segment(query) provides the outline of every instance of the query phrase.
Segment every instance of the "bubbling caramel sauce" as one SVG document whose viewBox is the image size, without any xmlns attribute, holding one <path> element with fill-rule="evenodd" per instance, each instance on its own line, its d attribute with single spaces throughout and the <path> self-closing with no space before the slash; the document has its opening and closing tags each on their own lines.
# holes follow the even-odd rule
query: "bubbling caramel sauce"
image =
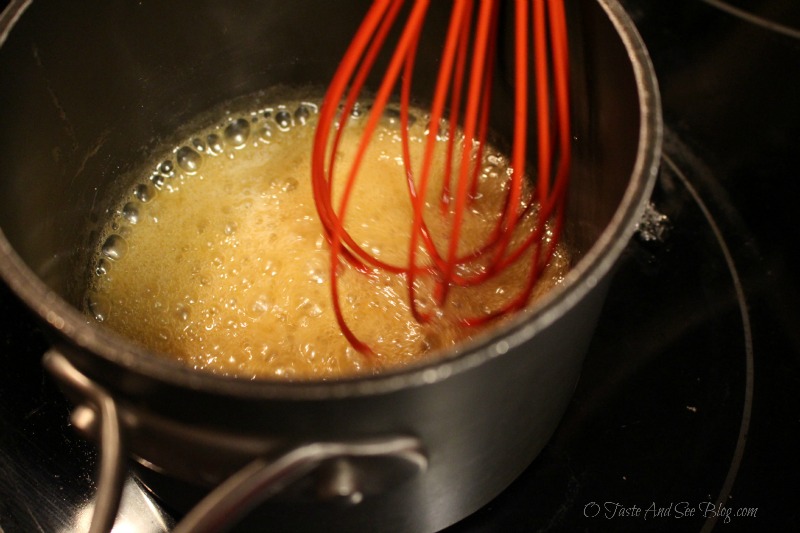
<svg viewBox="0 0 800 533">
<path fill-rule="evenodd" d="M 372 358 L 356 352 L 344 338 L 334 316 L 330 284 L 330 250 L 315 208 L 310 177 L 310 158 L 318 108 L 311 102 L 293 102 L 233 116 L 184 140 L 146 179 L 138 181 L 107 223 L 99 244 L 86 301 L 86 314 L 145 347 L 196 369 L 242 378 L 327 379 L 357 375 L 415 363 L 477 334 L 476 328 L 461 327 L 453 317 L 482 315 L 500 307 L 524 287 L 530 253 L 499 277 L 477 287 L 452 290 L 446 308 L 437 310 L 421 279 L 422 308 L 436 313 L 433 321 L 420 325 L 410 314 L 406 278 L 381 272 L 366 276 L 343 264 L 339 284 L 344 315 L 356 334 L 379 354 Z M 396 265 L 407 263 L 412 208 L 406 187 L 397 116 L 387 113 L 369 148 L 344 223 L 355 240 L 377 257 Z M 509 170 L 507 158 L 491 146 L 485 147 L 481 162 L 479 192 L 463 225 L 461 251 L 476 249 L 485 241 L 501 209 Z M 439 207 L 445 139 L 441 139 L 424 217 L 436 241 L 444 250 L 450 219 Z M 568 268 L 568 256 L 561 245 L 533 293 L 532 300 L 560 281 Z M 351 118 L 337 160 L 345 170 L 360 138 L 359 124 L 364 118 Z M 420 161 L 426 134 L 426 118 L 423 110 L 412 110 L 416 119 L 410 130 L 412 161 Z M 531 215 L 520 223 L 518 243 L 535 223 Z M 334 186 L 334 206 L 341 191 Z"/>
</svg>

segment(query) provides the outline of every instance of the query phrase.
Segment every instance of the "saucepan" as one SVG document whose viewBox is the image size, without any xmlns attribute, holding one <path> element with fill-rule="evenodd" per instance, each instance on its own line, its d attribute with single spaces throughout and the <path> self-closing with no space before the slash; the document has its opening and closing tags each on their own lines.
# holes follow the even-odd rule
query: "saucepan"
<svg viewBox="0 0 800 533">
<path fill-rule="evenodd" d="M 438 530 L 460 520 L 491 500 L 530 464 L 551 437 L 570 400 L 615 266 L 649 197 L 659 163 L 661 128 L 658 88 L 648 56 L 630 19 L 615 0 L 569 1 L 574 153 L 565 238 L 575 261 L 563 284 L 492 333 L 428 363 L 371 376 L 321 382 L 242 381 L 180 367 L 87 319 L 80 307 L 97 230 L 120 191 L 129 186 L 123 179 L 168 137 L 200 114 L 227 101 L 275 87 L 324 87 L 369 3 L 365 1 L 265 0 L 212 1 L 18 0 L 10 3 L 0 18 L 0 271 L 11 288 L 46 324 L 53 343 L 43 362 L 74 402 L 73 425 L 102 446 L 94 529 L 110 527 L 128 462 L 138 465 L 140 478 L 173 508 L 185 510 L 204 494 L 209 495 L 185 517 L 183 531 L 226 528 L 243 517 L 276 531 L 310 529 L 415 531 Z M 419 78 L 436 75 L 437 53 L 420 53 Z M 499 112 L 492 127 L 499 137 L 507 136 L 511 117 Z M 432 20 L 446 21 L 448 2 L 432 2 Z M 511 98 L 511 80 L 498 76 L 496 91 Z"/>
</svg>

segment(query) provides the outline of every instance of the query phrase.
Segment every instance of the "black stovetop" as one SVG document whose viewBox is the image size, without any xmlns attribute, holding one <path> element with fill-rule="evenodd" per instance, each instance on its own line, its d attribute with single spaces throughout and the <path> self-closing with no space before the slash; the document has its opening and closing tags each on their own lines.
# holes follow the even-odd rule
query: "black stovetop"
<svg viewBox="0 0 800 533">
<path fill-rule="evenodd" d="M 452 527 L 452 531 L 778 531 L 800 522 L 795 478 L 800 472 L 800 284 L 797 279 L 800 263 L 792 249 L 800 243 L 800 225 L 793 219 L 800 191 L 797 150 L 800 143 L 800 3 L 795 0 L 623 0 L 647 43 L 660 81 L 667 129 L 662 169 L 653 199 L 652 223 L 632 240 L 616 276 L 572 404 L 553 439 L 538 458 L 503 494 L 472 516 Z M 35 320 L 4 284 L 0 286 L 0 533 L 86 529 L 96 451 L 69 428 L 67 403 L 41 369 L 40 358 L 47 344 Z M 164 531 L 172 521 L 132 479 L 126 489 L 118 530 Z"/>
</svg>

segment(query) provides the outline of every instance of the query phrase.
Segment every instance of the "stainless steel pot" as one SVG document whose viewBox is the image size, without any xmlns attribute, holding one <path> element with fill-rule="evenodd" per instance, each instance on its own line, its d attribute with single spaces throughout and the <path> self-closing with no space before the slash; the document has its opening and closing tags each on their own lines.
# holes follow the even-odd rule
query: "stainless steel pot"
<svg viewBox="0 0 800 533">
<path fill-rule="evenodd" d="M 617 259 L 626 244 L 651 189 L 659 160 L 661 132 L 658 91 L 649 59 L 632 24 L 615 0 L 583 0 L 570 4 L 574 86 L 575 158 L 566 237 L 578 260 L 564 285 L 502 330 L 438 361 L 381 376 L 326 383 L 241 382 L 180 368 L 87 321 L 78 310 L 94 230 L 124 184 L 119 180 L 165 138 L 197 115 L 222 102 L 280 84 L 325 86 L 367 2 L 284 1 L 151 1 L 35 2 L 13 0 L 0 20 L 0 272 L 9 285 L 50 327 L 54 345 L 44 361 L 76 401 L 73 424 L 103 443 L 99 513 L 114 511 L 123 450 L 171 483 L 209 488 L 229 479 L 183 526 L 210 529 L 252 507 L 271 529 L 308 529 L 424 531 L 440 529 L 473 512 L 503 490 L 536 456 L 552 434 L 569 401 Z M 422 54 L 419 78 L 435 74 L 436 54 Z M 508 116 L 498 116 L 493 129 L 507 135 Z M 509 93 L 507 80 L 497 79 L 497 91 Z"/>
</svg>

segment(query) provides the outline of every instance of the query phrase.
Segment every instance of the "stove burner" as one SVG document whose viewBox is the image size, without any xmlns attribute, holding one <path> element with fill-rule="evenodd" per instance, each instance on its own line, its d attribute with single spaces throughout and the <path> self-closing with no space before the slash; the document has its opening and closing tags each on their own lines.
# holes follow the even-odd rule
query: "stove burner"
<svg viewBox="0 0 800 533">
<path fill-rule="evenodd" d="M 745 451 L 746 439 L 749 429 L 752 410 L 754 379 L 754 364 L 752 334 L 749 314 L 744 290 L 733 257 L 721 231 L 705 203 L 687 177 L 668 154 L 664 154 L 663 161 L 674 175 L 679 178 L 683 185 L 692 196 L 714 234 L 728 268 L 741 315 L 742 327 L 745 355 L 746 377 L 741 422 L 735 449 L 731 460 L 731 464 L 722 487 L 716 501 L 718 508 L 724 506 L 728 500 Z M 712 530 L 719 519 L 719 515 L 715 513 L 707 518 L 701 531 L 704 533 Z"/>
</svg>

